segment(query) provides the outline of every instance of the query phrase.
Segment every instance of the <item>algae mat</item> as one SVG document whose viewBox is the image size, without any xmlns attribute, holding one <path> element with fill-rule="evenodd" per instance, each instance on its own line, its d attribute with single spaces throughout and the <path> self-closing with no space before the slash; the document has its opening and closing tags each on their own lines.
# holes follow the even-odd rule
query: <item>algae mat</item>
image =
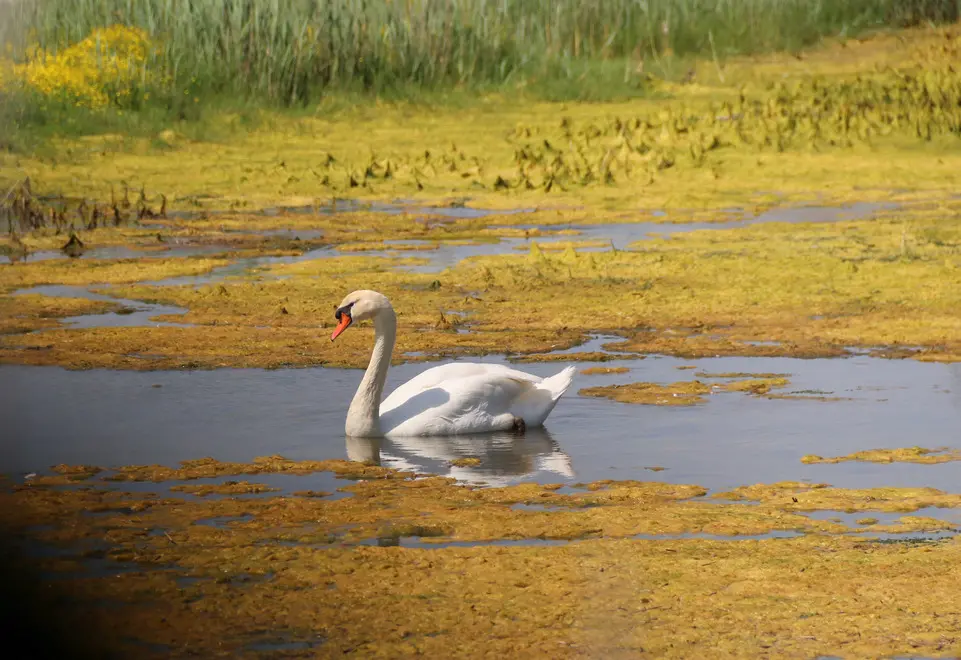
<svg viewBox="0 0 961 660">
<path fill-rule="evenodd" d="M 496 489 L 469 489 L 438 477 L 424 478 L 349 462 L 290 461 L 275 455 L 244 464 L 205 459 L 184 462 L 181 467 L 135 466 L 104 471 L 95 466 L 55 466 L 57 476 L 3 489 L 2 527 L 30 543 L 8 558 L 7 569 L 43 579 L 48 587 L 20 601 L 19 619 L 35 616 L 78 654 L 90 648 L 143 657 L 300 657 L 441 655 L 445 657 L 687 657 L 704 654 L 720 657 L 939 655 L 959 653 L 957 577 L 961 547 L 956 540 L 883 542 L 850 535 L 843 524 L 805 517 L 801 512 L 843 502 L 884 501 L 909 511 L 936 501 L 941 507 L 961 506 L 959 496 L 928 489 L 850 491 L 795 483 L 760 485 L 723 496 L 757 498 L 755 505 L 704 501 L 702 488 L 650 482 L 596 482 L 573 494 L 560 494 L 557 486 L 526 485 Z M 337 499 L 315 492 L 264 498 L 237 495 L 267 490 L 253 483 L 268 475 L 308 473 L 321 470 L 360 480 L 339 489 L 350 496 Z M 794 539 L 654 540 L 623 538 L 642 530 L 652 533 L 707 530 L 730 536 L 785 529 L 810 532 Z M 889 528 L 900 533 L 944 529 L 938 520 L 909 516 Z M 123 490 L 129 481 L 146 480 L 156 492 L 175 479 L 170 496 Z M 236 478 L 206 492 L 188 484 L 214 475 Z M 418 548 L 398 547 L 398 541 L 411 535 L 424 539 Z M 478 542 L 459 547 L 444 543 L 449 538 Z M 534 502 L 549 508 L 532 511 L 517 508 Z"/>
<path fill-rule="evenodd" d="M 113 283 L 104 293 L 189 310 L 181 317 L 160 316 L 157 320 L 192 324 L 188 327 L 162 327 L 62 329 L 0 337 L 0 362 L 151 370 L 190 367 L 364 366 L 369 356 L 370 331 L 359 327 L 333 346 L 319 329 L 332 326 L 331 305 L 352 289 L 373 288 L 390 297 L 401 317 L 396 362 L 510 352 L 532 361 L 548 351 L 575 346 L 591 334 L 604 331 L 621 335 L 620 352 L 685 356 L 742 355 L 798 357 L 832 357 L 852 354 L 851 348 L 874 350 L 879 355 L 949 362 L 959 360 L 959 272 L 958 200 L 942 200 L 879 211 L 876 218 L 825 223 L 775 223 L 687 232 L 633 243 L 630 250 L 579 251 L 569 244 L 561 254 L 546 252 L 533 241 L 527 254 L 512 254 L 511 245 L 498 245 L 505 254 L 469 257 L 436 274 L 417 270 L 430 260 L 420 257 L 334 256 L 338 251 L 313 251 L 301 256 L 263 256 L 228 277 L 209 274 L 228 265 L 228 258 L 204 256 L 133 261 L 46 261 L 0 267 L 0 287 L 8 291 L 33 285 Z M 38 314 L 19 319 L 14 328 L 50 327 Z M 156 359 L 137 358 L 146 351 Z"/>
</svg>

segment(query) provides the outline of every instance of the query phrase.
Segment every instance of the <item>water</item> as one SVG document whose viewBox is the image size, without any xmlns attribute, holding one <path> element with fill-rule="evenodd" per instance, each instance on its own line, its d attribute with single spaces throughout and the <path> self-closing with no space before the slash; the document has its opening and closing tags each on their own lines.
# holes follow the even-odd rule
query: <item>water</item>
<svg viewBox="0 0 961 660">
<path fill-rule="evenodd" d="M 109 260 L 114 259 L 145 259 L 176 258 L 206 255 L 224 252 L 229 246 L 222 244 L 215 244 L 195 245 L 191 244 L 177 246 L 159 250 L 140 250 L 124 246 L 106 246 L 87 249 L 80 255 L 72 257 L 59 250 L 46 250 L 31 252 L 22 256 L 12 258 L 8 256 L 0 255 L 0 264 L 21 263 L 30 263 L 40 261 L 66 259 L 71 258 Z"/>
<path fill-rule="evenodd" d="M 451 244 L 439 243 L 436 250 L 411 252 L 410 255 L 428 260 L 426 264 L 402 267 L 412 272 L 437 273 L 454 266 L 462 260 L 473 257 L 516 253 L 521 250 L 529 250 L 533 243 L 544 245 L 591 240 L 607 241 L 609 246 L 578 248 L 581 252 L 594 251 L 624 250 L 632 243 L 653 238 L 664 238 L 674 234 L 702 230 L 728 229 L 773 222 L 799 223 L 850 220 L 867 217 L 892 205 L 873 203 L 856 203 L 845 207 L 795 207 L 769 210 L 756 216 L 733 222 L 669 223 L 658 222 L 551 225 L 510 225 L 515 229 L 538 230 L 542 232 L 556 232 L 567 229 L 579 231 L 579 235 L 564 235 L 550 234 L 525 238 L 503 238 L 499 241 L 470 244 Z M 276 263 L 290 263 L 345 254 L 331 246 L 310 251 L 295 257 L 268 258 L 251 261 L 251 267 Z M 428 244 L 432 241 L 387 241 L 398 246 Z M 397 256 L 388 249 L 362 253 L 371 256 Z M 491 226 L 492 231 L 503 227 Z M 449 209 L 454 212 L 466 209 Z"/>
<path fill-rule="evenodd" d="M 174 465 L 181 460 L 209 455 L 222 460 L 246 462 L 260 455 L 279 454 L 295 460 L 338 458 L 369 460 L 393 467 L 451 476 L 466 482 L 502 485 L 524 481 L 571 484 L 602 479 L 633 479 L 698 484 L 718 493 L 745 484 L 792 480 L 828 483 L 838 487 L 925 486 L 957 491 L 958 464 L 863 463 L 801 464 L 803 455 L 837 456 L 868 449 L 915 445 L 958 448 L 961 419 L 961 366 L 877 359 L 866 356 L 829 360 L 804 360 L 785 358 L 712 358 L 688 360 L 653 355 L 645 360 L 615 360 L 602 365 L 629 367 L 629 373 L 578 377 L 543 428 L 520 437 L 504 433 L 451 438 L 347 439 L 342 432 L 347 407 L 362 374 L 359 370 L 314 368 L 270 371 L 245 369 L 181 372 L 68 371 L 54 367 L 0 366 L 0 412 L 7 428 L 0 446 L 0 471 L 22 481 L 24 473 L 41 472 L 58 463 L 111 466 L 156 463 Z M 638 381 L 668 382 L 696 378 L 694 371 L 676 369 L 689 364 L 708 372 L 772 372 L 792 374 L 786 393 L 813 389 L 848 399 L 840 401 L 772 400 L 725 392 L 711 395 L 706 404 L 680 408 L 630 405 L 576 394 L 581 387 Z M 430 365 L 404 364 L 390 369 L 387 391 Z M 524 364 L 521 369 L 543 376 L 559 372 L 564 363 Z M 481 459 L 479 467 L 455 467 L 450 462 L 467 456 Z M 296 486 L 331 491 L 329 484 Z M 263 483 L 267 474 L 240 478 Z M 503 362 L 503 358 L 491 357 L 480 361 Z M 649 466 L 667 468 L 656 473 Z"/>
<path fill-rule="evenodd" d="M 692 231 L 736 228 L 771 222 L 801 223 L 852 220 L 868 217 L 881 210 L 893 208 L 891 204 L 860 202 L 842 207 L 807 206 L 772 209 L 755 216 L 732 222 L 672 223 L 655 222 L 552 225 L 510 225 L 516 229 L 538 230 L 548 234 L 527 238 L 507 238 L 473 244 L 453 244 L 437 242 L 438 249 L 408 253 L 427 260 L 427 264 L 403 267 L 414 272 L 436 273 L 445 270 L 470 257 L 500 255 L 530 249 L 532 243 L 545 244 L 592 240 L 608 241 L 609 246 L 580 248 L 579 251 L 625 250 L 633 242 Z M 244 258 L 204 275 L 171 278 L 144 284 L 165 285 L 201 285 L 221 281 L 227 276 L 244 274 L 258 267 L 349 255 L 332 247 L 320 247 L 296 256 Z M 474 219 L 500 214 L 528 213 L 536 209 L 515 209 L 499 211 L 461 207 L 420 207 L 397 204 L 349 205 L 339 202 L 341 210 L 354 211 L 364 208 L 389 214 L 407 213 L 422 213 L 458 219 Z M 223 252 L 229 245 L 182 245 L 160 252 L 140 251 L 121 246 L 113 246 L 89 249 L 80 258 L 110 259 L 184 257 Z M 266 237 L 308 240 L 321 237 L 323 232 L 318 230 L 282 228 L 249 232 Z M 68 257 L 60 251 L 33 252 L 20 260 L 25 262 Z M 411 240 L 385 241 L 396 246 L 430 244 L 435 241 Z M 369 256 L 396 256 L 397 252 L 388 249 L 361 252 Z M 315 206 L 283 210 L 292 213 L 318 212 Z M 550 234 L 564 229 L 577 230 L 579 235 L 564 235 Z M 0 256 L 0 264 L 9 263 L 10 257 Z M 264 212 L 273 216 L 280 211 L 273 209 Z M 322 207 L 319 212 L 330 213 L 329 207 Z M 507 228 L 494 225 L 489 228 L 494 230 Z"/>
<path fill-rule="evenodd" d="M 121 306 L 122 311 L 82 315 L 58 319 L 63 325 L 73 328 L 166 326 L 171 327 L 190 327 L 192 324 L 153 320 L 154 317 L 162 315 L 183 315 L 189 311 L 185 308 L 106 296 L 82 286 L 58 285 L 43 285 L 13 291 L 13 296 L 33 294 L 53 297 L 80 298 L 96 301 L 115 303 Z"/>
</svg>

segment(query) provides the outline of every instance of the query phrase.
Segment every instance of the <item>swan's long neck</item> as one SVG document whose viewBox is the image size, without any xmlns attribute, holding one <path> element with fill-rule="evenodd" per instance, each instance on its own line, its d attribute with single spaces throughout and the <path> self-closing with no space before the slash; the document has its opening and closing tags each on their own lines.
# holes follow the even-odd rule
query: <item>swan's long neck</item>
<svg viewBox="0 0 961 660">
<path fill-rule="evenodd" d="M 385 382 L 396 337 L 396 316 L 392 308 L 382 310 L 374 319 L 375 341 L 369 365 L 349 407 L 346 424 L 346 435 L 368 437 L 382 435 L 379 423 L 379 410 Z"/>
</svg>

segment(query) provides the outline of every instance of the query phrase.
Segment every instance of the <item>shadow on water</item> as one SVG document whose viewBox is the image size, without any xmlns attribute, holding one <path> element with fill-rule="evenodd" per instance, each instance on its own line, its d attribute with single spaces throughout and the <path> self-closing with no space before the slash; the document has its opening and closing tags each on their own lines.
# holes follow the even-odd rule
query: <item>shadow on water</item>
<svg viewBox="0 0 961 660">
<path fill-rule="evenodd" d="M 105 658 L 102 642 L 110 632 L 103 624 L 103 620 L 84 612 L 70 611 L 69 605 L 76 598 L 67 585 L 51 581 L 47 574 L 31 567 L 24 559 L 24 551 L 14 539 L 2 534 L 0 538 L 0 632 L 6 645 L 11 649 L 22 649 L 14 656 L 26 658 Z"/>
</svg>

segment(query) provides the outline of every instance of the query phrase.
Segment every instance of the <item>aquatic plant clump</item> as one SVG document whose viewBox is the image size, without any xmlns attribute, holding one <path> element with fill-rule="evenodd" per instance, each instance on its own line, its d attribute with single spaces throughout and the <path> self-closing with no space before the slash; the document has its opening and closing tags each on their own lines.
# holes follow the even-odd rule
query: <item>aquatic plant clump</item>
<svg viewBox="0 0 961 660">
<path fill-rule="evenodd" d="M 915 446 L 906 448 L 890 449 L 878 449 L 856 452 L 845 456 L 829 457 L 823 457 L 816 455 L 806 455 L 801 458 L 801 462 L 807 464 L 824 464 L 857 461 L 881 463 L 905 462 L 923 464 L 936 464 L 961 460 L 961 451 L 943 448 L 939 449 L 932 449 Z"/>
</svg>

